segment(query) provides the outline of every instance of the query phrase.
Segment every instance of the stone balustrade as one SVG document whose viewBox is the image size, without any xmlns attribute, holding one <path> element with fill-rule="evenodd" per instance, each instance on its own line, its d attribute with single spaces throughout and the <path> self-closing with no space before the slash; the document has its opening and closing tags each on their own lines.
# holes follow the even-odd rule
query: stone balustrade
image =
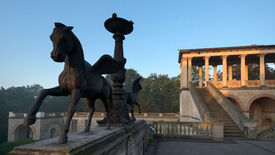
<svg viewBox="0 0 275 155">
<path fill-rule="evenodd" d="M 159 121 L 155 121 L 153 122 L 149 122 L 149 124 L 155 129 L 154 134 L 156 137 L 163 138 L 190 138 L 203 139 L 207 139 L 222 140 L 223 138 L 223 125 L 222 123 L 204 122 L 203 123 L 199 122 L 175 122 Z"/>
<path fill-rule="evenodd" d="M 268 87 L 275 87 L 275 80 L 265 80 L 267 88 Z"/>
<path fill-rule="evenodd" d="M 228 81 L 228 87 L 232 87 L 233 88 L 237 87 L 241 87 L 241 81 L 239 80 L 230 80 L 232 81 Z"/>
<path fill-rule="evenodd" d="M 54 113 L 38 112 L 36 115 L 37 118 L 41 118 L 56 117 L 64 117 L 66 113 L 57 113 L 59 112 Z M 27 117 L 27 113 L 19 113 L 9 112 L 9 118 L 23 118 Z"/>
<path fill-rule="evenodd" d="M 135 117 L 138 118 L 179 118 L 179 114 L 177 113 L 144 113 L 138 114 L 140 113 L 135 113 Z M 66 116 L 67 113 L 53 113 L 39 112 L 35 115 L 39 118 L 46 117 L 62 117 Z M 27 116 L 27 113 L 21 113 L 9 112 L 9 118 L 23 118 Z M 74 117 L 88 117 L 89 115 L 89 113 L 87 112 L 76 112 L 74 115 Z M 96 117 L 105 117 L 105 113 L 101 112 L 94 112 L 93 116 Z M 129 115 L 131 115 L 130 112 Z"/>
<path fill-rule="evenodd" d="M 260 87 L 260 80 L 246 80 L 246 86 L 249 87 Z"/>
<path fill-rule="evenodd" d="M 248 87 L 261 87 L 261 81 L 259 80 L 245 80 L 245 86 Z M 232 81 L 228 81 L 228 83 L 227 87 L 232 88 L 237 88 L 241 87 L 241 81 L 239 80 L 230 80 Z M 221 81 L 208 81 L 212 84 L 217 88 L 222 88 L 223 86 L 223 82 Z M 265 86 L 268 87 L 275 87 L 275 80 L 265 80 Z"/>
<path fill-rule="evenodd" d="M 220 88 L 224 87 L 223 86 L 223 82 L 221 81 L 208 81 L 211 82 L 215 87 Z"/>
</svg>

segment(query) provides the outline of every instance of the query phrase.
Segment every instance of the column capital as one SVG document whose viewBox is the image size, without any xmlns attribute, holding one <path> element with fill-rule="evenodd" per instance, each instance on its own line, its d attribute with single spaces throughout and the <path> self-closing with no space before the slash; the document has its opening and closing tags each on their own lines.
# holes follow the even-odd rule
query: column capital
<svg viewBox="0 0 275 155">
<path fill-rule="evenodd" d="M 205 56 L 203 57 L 205 60 L 210 58 L 212 56 Z"/>
<path fill-rule="evenodd" d="M 182 64 L 182 62 L 187 60 L 187 57 L 182 57 L 181 62 Z"/>
<path fill-rule="evenodd" d="M 182 57 L 182 60 L 187 60 L 188 57 Z"/>
<path fill-rule="evenodd" d="M 221 56 L 223 58 L 221 59 L 226 59 L 228 56 L 229 55 L 225 55 Z"/>
<path fill-rule="evenodd" d="M 187 58 L 190 62 L 191 61 L 193 57 L 189 57 Z"/>
</svg>

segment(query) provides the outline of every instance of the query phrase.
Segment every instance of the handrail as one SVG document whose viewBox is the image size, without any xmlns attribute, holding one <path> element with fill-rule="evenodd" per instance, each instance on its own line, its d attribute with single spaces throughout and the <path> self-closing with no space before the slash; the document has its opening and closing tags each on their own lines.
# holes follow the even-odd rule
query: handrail
<svg viewBox="0 0 275 155">
<path fill-rule="evenodd" d="M 214 119 L 213 118 L 211 115 L 209 110 L 201 96 L 198 91 L 194 86 L 191 81 L 189 84 L 189 89 L 194 101 L 196 106 L 197 106 L 199 112 L 204 122 L 210 122 Z"/>
<path fill-rule="evenodd" d="M 257 134 L 257 137 L 260 138 L 275 138 L 275 126 L 273 126 L 271 127 L 266 129 Z"/>
<path fill-rule="evenodd" d="M 213 96 L 216 100 L 227 113 L 234 122 L 235 122 L 242 132 L 244 132 L 245 128 L 244 130 L 245 125 L 244 124 L 245 122 L 249 122 L 249 120 L 234 104 L 219 91 L 212 83 L 208 82 L 208 86 L 206 88 Z"/>
</svg>

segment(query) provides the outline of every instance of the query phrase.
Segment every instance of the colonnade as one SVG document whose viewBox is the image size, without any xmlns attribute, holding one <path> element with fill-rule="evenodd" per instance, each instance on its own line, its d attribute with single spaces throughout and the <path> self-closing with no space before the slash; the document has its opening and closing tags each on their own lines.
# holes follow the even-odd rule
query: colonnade
<svg viewBox="0 0 275 155">
<path fill-rule="evenodd" d="M 182 58 L 181 67 L 181 88 L 183 89 L 188 88 L 188 83 L 192 81 L 192 58 L 194 57 L 185 57 L 183 54 Z M 222 87 L 228 87 L 228 81 L 232 81 L 232 65 L 226 65 L 228 64 L 227 59 L 229 55 L 222 55 L 224 56 L 220 56 L 222 60 L 223 71 L 222 74 Z M 240 86 L 244 87 L 245 85 L 246 87 L 246 82 L 248 79 L 248 65 L 246 65 L 246 56 L 249 54 L 241 54 L 240 56 L 239 54 L 240 60 L 240 66 L 241 73 Z M 260 86 L 265 86 L 265 55 L 266 54 L 263 53 L 259 54 L 260 82 Z M 205 74 L 205 86 L 207 85 L 207 81 L 209 81 L 209 62 L 211 55 L 207 56 L 204 56 Z M 203 87 L 203 83 L 202 78 L 203 80 L 202 73 L 202 65 L 199 65 L 199 87 Z M 213 65 L 214 75 L 214 80 L 212 81 L 217 81 L 217 64 Z M 227 78 L 228 75 L 228 80 Z"/>
</svg>

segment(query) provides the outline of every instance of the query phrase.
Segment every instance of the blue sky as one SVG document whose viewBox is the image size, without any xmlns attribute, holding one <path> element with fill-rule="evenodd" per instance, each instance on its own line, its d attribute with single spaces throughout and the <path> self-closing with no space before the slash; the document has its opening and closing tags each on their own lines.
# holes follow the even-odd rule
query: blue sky
<svg viewBox="0 0 275 155">
<path fill-rule="evenodd" d="M 45 1 L 39 0 L 0 0 L 0 18 L 1 22 L 0 31 L 0 86 L 7 88 L 11 86 L 21 86 L 26 85 L 39 84 L 46 88 L 58 85 L 58 75 L 63 69 L 63 64 L 54 62 L 50 57 L 52 46 L 49 37 L 54 26 L 53 22 L 61 22 L 67 25 L 75 26 L 73 31 L 81 42 L 84 50 L 85 59 L 92 64 L 96 62 L 102 54 L 109 54 L 113 56 L 114 45 L 114 41 L 111 34 L 104 27 L 104 21 L 111 17 L 112 13 L 116 12 L 119 17 L 125 18 L 134 22 L 134 31 L 130 34 L 126 36 L 124 43 L 124 55 L 127 59 L 126 67 L 136 69 L 142 76 L 147 77 L 152 73 L 167 74 L 174 77 L 180 73 L 179 64 L 177 63 L 178 55 L 178 49 L 236 46 L 256 44 L 264 45 L 275 44 L 275 1 L 273 0 L 197 0 L 188 1 L 182 0 L 177 1 L 159 0 L 123 0 L 109 1 L 99 0 L 89 1 L 81 0 L 77 1 L 69 0 L 49 0 Z"/>
</svg>

